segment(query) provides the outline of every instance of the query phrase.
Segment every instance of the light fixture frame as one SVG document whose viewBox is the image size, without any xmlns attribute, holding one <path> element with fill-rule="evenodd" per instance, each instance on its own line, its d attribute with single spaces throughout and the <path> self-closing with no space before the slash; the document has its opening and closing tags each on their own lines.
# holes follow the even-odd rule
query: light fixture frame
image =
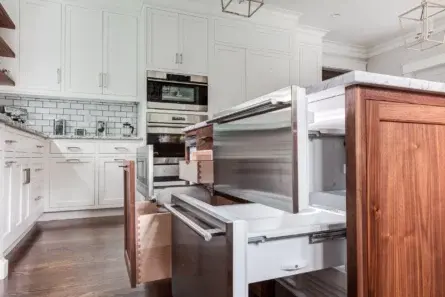
<svg viewBox="0 0 445 297">
<path fill-rule="evenodd" d="M 230 5 L 231 5 L 234 0 L 229 0 L 225 6 L 224 1 L 225 0 L 221 0 L 222 12 L 231 14 L 248 18 L 252 17 L 264 4 L 264 0 L 238 0 L 241 2 L 239 3 L 246 1 L 248 2 L 248 10 L 246 14 L 244 14 L 233 11 L 228 10 Z M 258 7 L 252 11 L 252 2 L 257 3 L 258 5 Z"/>
<path fill-rule="evenodd" d="M 421 51 L 427 50 L 441 45 L 445 43 L 445 36 L 441 39 L 436 39 L 430 38 L 434 31 L 431 29 L 430 22 L 432 22 L 432 17 L 445 12 L 445 5 L 425 0 L 422 0 L 421 4 L 399 15 L 399 22 L 402 32 L 406 31 L 404 24 L 404 22 L 411 21 L 416 22 L 418 26 L 421 26 L 421 30 L 414 39 L 404 36 L 404 40 L 405 48 L 412 50 Z M 420 19 L 408 16 L 417 10 L 421 11 L 420 12 Z M 429 9 L 431 8 L 438 9 L 438 11 L 430 15 L 429 14 Z M 431 45 L 424 48 L 422 45 L 425 43 L 430 43 Z"/>
</svg>

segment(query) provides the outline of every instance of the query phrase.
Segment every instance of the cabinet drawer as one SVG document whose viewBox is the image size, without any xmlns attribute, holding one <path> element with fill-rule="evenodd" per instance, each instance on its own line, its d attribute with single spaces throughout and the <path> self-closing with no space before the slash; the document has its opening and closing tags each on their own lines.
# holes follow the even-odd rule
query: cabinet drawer
<svg viewBox="0 0 445 297">
<path fill-rule="evenodd" d="M 343 266 L 346 260 L 346 239 L 330 240 L 324 242 L 311 244 L 308 236 L 302 237 L 298 237 L 286 239 L 267 241 L 263 243 L 252 243 L 248 245 L 247 261 L 248 263 L 248 279 L 249 283 L 253 283 L 278 278 L 286 277 L 332 267 Z"/>
<path fill-rule="evenodd" d="M 37 154 L 44 154 L 45 142 L 37 139 L 30 139 L 30 152 Z"/>
<path fill-rule="evenodd" d="M 213 161 L 180 161 L 179 170 L 179 175 L 180 179 L 196 183 L 206 184 L 210 184 L 214 182 L 214 178 Z"/>
<path fill-rule="evenodd" d="M 136 154 L 136 149 L 142 145 L 139 143 L 121 143 L 115 142 L 117 143 L 100 143 L 99 146 L 99 153 L 104 154 Z"/>
<path fill-rule="evenodd" d="M 94 143 L 90 143 L 68 142 L 52 142 L 51 145 L 50 150 L 51 154 L 92 154 L 96 151 Z"/>
</svg>

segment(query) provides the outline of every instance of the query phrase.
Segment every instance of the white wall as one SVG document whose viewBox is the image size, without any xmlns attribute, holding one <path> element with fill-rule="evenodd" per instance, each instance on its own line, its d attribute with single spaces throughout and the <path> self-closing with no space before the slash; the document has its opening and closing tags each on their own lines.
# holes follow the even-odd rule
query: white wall
<svg viewBox="0 0 445 297">
<path fill-rule="evenodd" d="M 368 71 L 378 73 L 399 76 L 403 76 L 403 72 L 402 69 L 403 65 L 410 63 L 414 61 L 422 60 L 430 57 L 442 54 L 445 52 L 445 46 L 440 46 L 435 48 L 421 52 L 416 51 L 407 49 L 403 47 L 400 47 L 373 57 L 369 59 L 368 64 Z"/>
</svg>

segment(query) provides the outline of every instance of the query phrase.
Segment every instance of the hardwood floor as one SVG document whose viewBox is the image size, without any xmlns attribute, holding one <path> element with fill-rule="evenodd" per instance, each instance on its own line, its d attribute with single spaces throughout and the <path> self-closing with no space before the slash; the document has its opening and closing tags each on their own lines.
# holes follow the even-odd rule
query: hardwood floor
<svg viewBox="0 0 445 297">
<path fill-rule="evenodd" d="M 18 264 L 7 280 L 0 282 L 0 296 L 15 297 L 31 296 L 36 297 L 108 297 L 119 296 L 132 297 L 149 296 L 149 291 L 154 288 L 143 288 L 131 289 L 123 256 L 124 250 L 124 230 L 122 224 L 111 225 L 54 229 L 43 231 L 29 251 Z M 161 296 L 152 292 L 149 297 L 156 297 Z"/>
</svg>

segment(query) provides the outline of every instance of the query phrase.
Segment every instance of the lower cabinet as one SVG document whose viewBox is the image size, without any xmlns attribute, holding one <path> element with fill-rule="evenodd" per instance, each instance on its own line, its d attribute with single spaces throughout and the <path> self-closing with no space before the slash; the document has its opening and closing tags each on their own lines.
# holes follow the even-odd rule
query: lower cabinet
<svg viewBox="0 0 445 297">
<path fill-rule="evenodd" d="M 99 179 L 98 188 L 98 204 L 102 206 L 123 207 L 124 205 L 124 200 L 123 196 L 124 190 L 124 185 L 123 178 L 124 172 L 122 167 L 123 165 L 123 161 L 126 160 L 133 161 L 135 157 L 119 157 L 113 158 L 107 157 L 109 158 L 99 158 L 98 171 L 98 181 Z"/>
<path fill-rule="evenodd" d="M 95 159 L 91 157 L 90 158 L 80 157 L 74 157 L 72 158 L 55 158 L 50 160 L 50 183 L 49 187 L 50 191 L 50 208 L 60 208 L 94 206 L 95 204 Z"/>
</svg>

